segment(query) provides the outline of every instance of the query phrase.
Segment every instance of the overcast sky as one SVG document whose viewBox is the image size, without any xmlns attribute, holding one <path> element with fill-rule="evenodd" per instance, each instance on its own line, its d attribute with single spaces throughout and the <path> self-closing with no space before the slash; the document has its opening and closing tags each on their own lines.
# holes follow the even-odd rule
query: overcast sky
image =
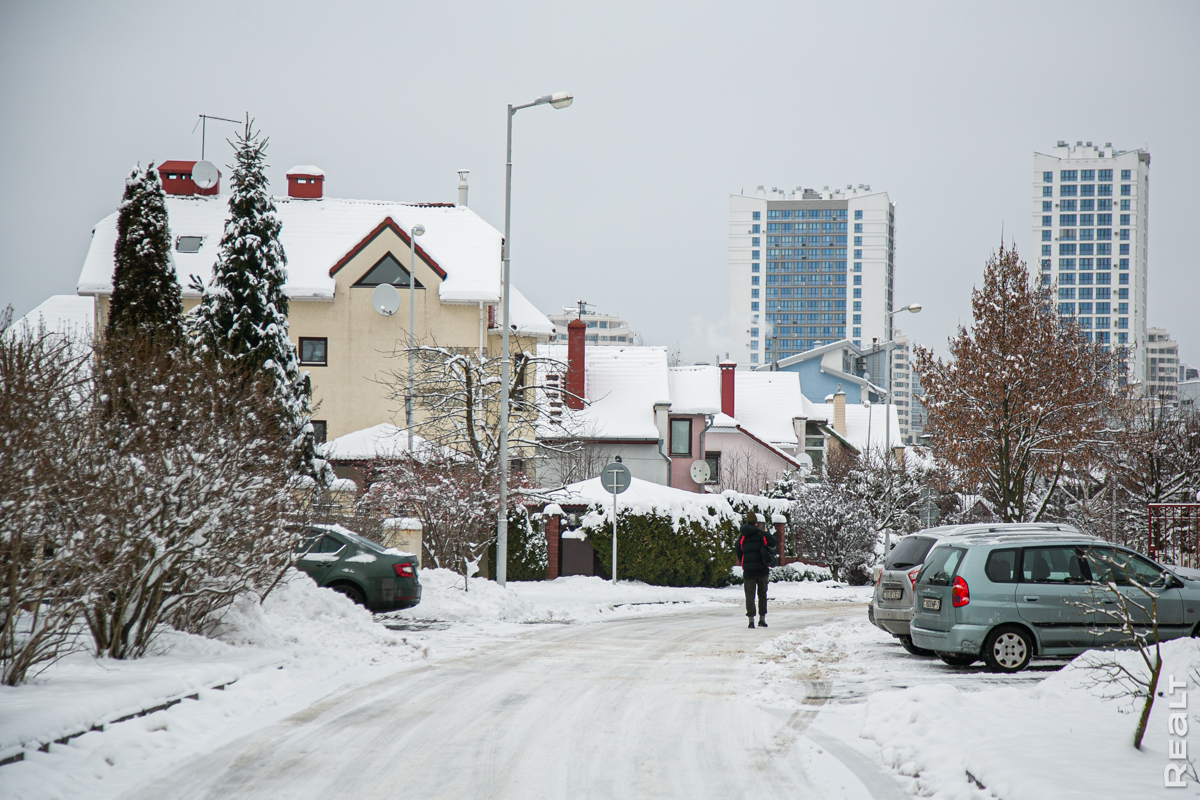
<svg viewBox="0 0 1200 800">
<path fill-rule="evenodd" d="M 269 138 L 272 187 L 285 194 L 284 171 L 296 163 L 323 167 L 328 197 L 453 202 L 459 168 L 471 169 L 471 207 L 498 228 L 503 226 L 504 106 L 563 89 L 577 96 L 570 109 L 533 108 L 515 117 L 513 235 L 514 282 L 545 312 L 581 299 L 628 319 L 650 344 L 680 345 L 687 360 L 710 360 L 725 349 L 728 195 L 763 185 L 790 189 L 868 183 L 897 202 L 897 304 L 921 302 L 925 311 L 896 319 L 918 341 L 938 348 L 970 314 L 969 293 L 1003 235 L 1032 261 L 1032 153 L 1065 138 L 1150 150 L 1149 320 L 1180 339 L 1182 359 L 1200 366 L 1199 277 L 1192 200 L 1199 182 L 1200 3 L 1174 3 L 698 3 L 359 2 L 63 3 L 0 1 L 0 302 L 23 314 L 52 294 L 73 293 L 93 225 L 116 208 L 127 170 L 135 163 L 200 157 L 196 115 L 253 116 Z M 209 127 L 208 156 L 228 175 L 230 125 Z"/>
</svg>

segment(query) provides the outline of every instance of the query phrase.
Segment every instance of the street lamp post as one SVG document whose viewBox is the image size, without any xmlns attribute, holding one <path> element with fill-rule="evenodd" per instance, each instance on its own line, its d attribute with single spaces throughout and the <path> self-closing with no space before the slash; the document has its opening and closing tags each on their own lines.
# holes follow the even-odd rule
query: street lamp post
<svg viewBox="0 0 1200 800">
<path fill-rule="evenodd" d="M 573 102 L 573 96 L 563 91 L 540 97 L 532 102 L 516 106 L 509 104 L 507 108 L 507 134 L 504 232 L 502 251 L 502 289 L 501 394 L 498 447 L 499 506 L 497 512 L 496 580 L 500 586 L 506 585 L 507 540 L 507 483 L 509 475 L 508 436 L 510 399 L 509 395 L 510 371 L 509 342 L 510 320 L 510 235 L 512 156 L 512 120 L 516 111 L 539 105 L 548 104 L 557 109 L 566 108 Z"/>
<path fill-rule="evenodd" d="M 425 227 L 418 223 L 413 226 L 410 231 L 409 312 L 409 333 L 410 339 L 408 351 L 408 389 L 405 403 L 407 448 L 409 453 L 413 453 L 413 405 L 414 383 L 414 348 L 416 343 L 415 330 L 415 261 L 416 239 L 425 233 Z"/>
<path fill-rule="evenodd" d="M 890 440 L 890 408 L 892 404 L 892 392 L 890 383 L 891 365 L 891 353 L 894 346 L 893 330 L 891 324 L 892 317 L 897 313 L 906 312 L 919 313 L 923 307 L 919 304 L 914 303 L 909 305 L 886 313 L 887 327 L 889 338 L 884 346 L 885 358 L 885 395 L 886 399 L 885 408 L 885 462 L 888 468 L 889 476 L 889 490 L 891 482 L 892 460 Z M 891 552 L 890 528 L 885 531 L 885 556 Z"/>
</svg>

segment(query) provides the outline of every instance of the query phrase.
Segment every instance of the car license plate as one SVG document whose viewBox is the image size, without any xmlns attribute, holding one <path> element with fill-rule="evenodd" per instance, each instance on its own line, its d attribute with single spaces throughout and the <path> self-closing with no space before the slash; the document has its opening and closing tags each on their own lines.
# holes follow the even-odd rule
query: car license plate
<svg viewBox="0 0 1200 800">
<path fill-rule="evenodd" d="M 898 600 L 902 598 L 904 592 L 900 589 L 884 589 L 882 595 L 884 600 Z"/>
<path fill-rule="evenodd" d="M 934 597 L 924 597 L 922 600 L 922 608 L 926 610 L 935 611 L 940 611 L 941 599 Z"/>
</svg>

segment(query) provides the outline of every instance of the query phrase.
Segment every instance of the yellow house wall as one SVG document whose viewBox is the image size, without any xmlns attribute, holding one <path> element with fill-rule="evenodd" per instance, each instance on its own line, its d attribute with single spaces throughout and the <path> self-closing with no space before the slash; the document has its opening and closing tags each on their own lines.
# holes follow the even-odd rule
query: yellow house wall
<svg viewBox="0 0 1200 800">
<path fill-rule="evenodd" d="M 388 399 L 388 387 L 376 381 L 389 381 L 392 371 L 407 375 L 407 358 L 390 356 L 395 349 L 402 347 L 408 324 L 408 290 L 400 287 L 401 309 L 391 317 L 380 316 L 371 306 L 372 287 L 351 288 L 389 251 L 407 270 L 411 261 L 409 248 L 396 232 L 386 229 L 336 272 L 333 300 L 289 299 L 289 337 L 298 350 L 300 337 L 327 338 L 327 366 L 302 366 L 310 373 L 313 390 L 314 419 L 327 422 L 327 437 L 331 439 L 384 422 L 404 425 L 403 402 Z M 441 304 L 437 292 L 442 278 L 418 256 L 416 263 L 416 278 L 423 287 L 415 291 L 415 326 L 418 340 L 451 347 L 478 348 L 480 331 L 480 310 L 478 304 Z M 96 330 L 103 331 L 107 320 L 109 296 L 100 295 L 97 304 Z M 499 353 L 499 332 L 486 332 L 485 345 L 492 354 Z M 185 313 L 198 305 L 198 298 L 183 298 Z M 526 337 L 510 337 L 515 352 L 521 341 L 530 346 Z"/>
</svg>

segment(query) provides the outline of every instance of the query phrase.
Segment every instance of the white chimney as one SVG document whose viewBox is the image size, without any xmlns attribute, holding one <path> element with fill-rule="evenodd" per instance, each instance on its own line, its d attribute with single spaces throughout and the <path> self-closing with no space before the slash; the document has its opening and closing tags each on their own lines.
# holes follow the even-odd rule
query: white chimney
<svg viewBox="0 0 1200 800">
<path fill-rule="evenodd" d="M 467 176 L 470 170 L 458 170 L 460 181 L 458 187 L 458 205 L 464 207 L 468 207 L 468 189 Z"/>
</svg>

